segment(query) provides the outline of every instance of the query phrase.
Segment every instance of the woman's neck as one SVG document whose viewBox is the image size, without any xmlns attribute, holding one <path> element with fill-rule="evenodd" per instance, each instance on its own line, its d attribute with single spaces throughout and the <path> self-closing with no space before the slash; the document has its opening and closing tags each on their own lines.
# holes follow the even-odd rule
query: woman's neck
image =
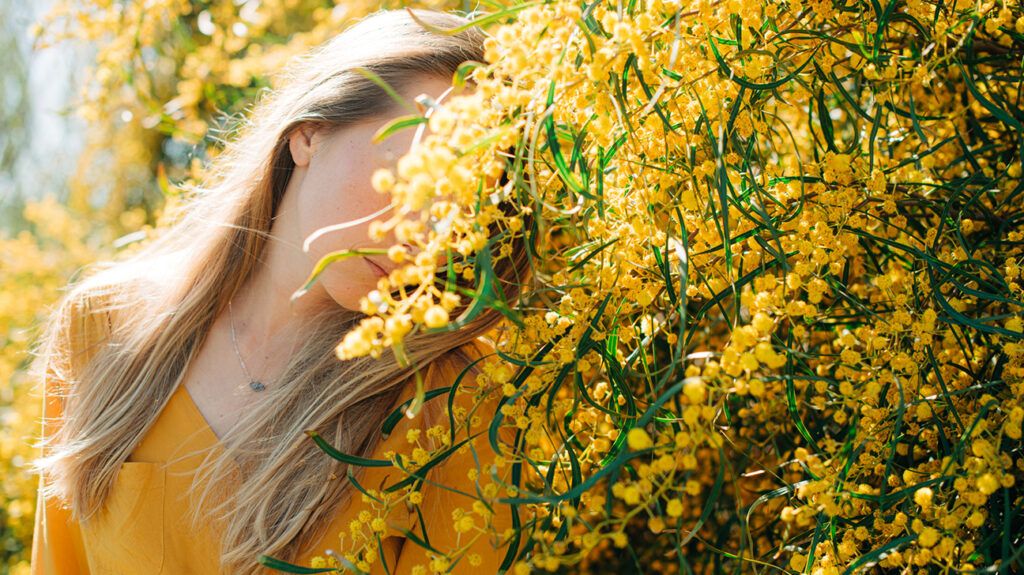
<svg viewBox="0 0 1024 575">
<path fill-rule="evenodd" d="M 275 220 L 258 268 L 231 298 L 231 308 L 237 345 L 253 375 L 258 376 L 255 370 L 262 364 L 277 365 L 297 340 L 301 339 L 311 318 L 326 309 L 339 306 L 319 283 L 295 300 L 291 299 L 292 294 L 302 286 L 314 264 L 301 249 L 301 240 L 297 238 L 296 227 L 290 215 L 294 213 L 286 203 Z"/>
</svg>

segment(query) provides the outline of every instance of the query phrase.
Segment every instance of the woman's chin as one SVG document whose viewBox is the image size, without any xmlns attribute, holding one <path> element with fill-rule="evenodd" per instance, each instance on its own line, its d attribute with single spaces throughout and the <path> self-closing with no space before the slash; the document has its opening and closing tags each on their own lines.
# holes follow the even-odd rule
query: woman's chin
<svg viewBox="0 0 1024 575">
<path fill-rule="evenodd" d="M 351 311 L 358 312 L 362 311 L 360 299 L 377 289 L 376 281 L 359 282 L 353 281 L 345 284 L 337 290 L 327 289 L 331 296 L 339 306 Z"/>
</svg>

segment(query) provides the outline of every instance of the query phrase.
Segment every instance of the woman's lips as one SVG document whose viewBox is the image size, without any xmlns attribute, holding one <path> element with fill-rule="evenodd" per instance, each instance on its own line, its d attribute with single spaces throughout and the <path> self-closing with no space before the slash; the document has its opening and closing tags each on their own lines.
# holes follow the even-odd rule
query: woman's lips
<svg viewBox="0 0 1024 575">
<path fill-rule="evenodd" d="M 364 259 L 374 271 L 378 277 L 387 277 L 389 274 L 380 266 L 368 258 L 364 257 Z"/>
</svg>

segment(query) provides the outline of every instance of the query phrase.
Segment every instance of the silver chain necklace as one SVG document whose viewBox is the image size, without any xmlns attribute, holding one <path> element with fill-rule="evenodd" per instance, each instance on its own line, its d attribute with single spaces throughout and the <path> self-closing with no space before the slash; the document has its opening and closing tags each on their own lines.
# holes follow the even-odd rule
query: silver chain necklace
<svg viewBox="0 0 1024 575">
<path fill-rule="evenodd" d="M 232 340 L 235 352 L 240 362 L 242 368 L 246 375 L 250 380 L 249 384 L 250 388 L 257 392 L 265 390 L 265 385 L 261 382 L 250 375 L 241 356 L 237 343 L 233 319 L 233 312 L 231 304 L 231 300 L 229 300 L 229 316 Z"/>
</svg>

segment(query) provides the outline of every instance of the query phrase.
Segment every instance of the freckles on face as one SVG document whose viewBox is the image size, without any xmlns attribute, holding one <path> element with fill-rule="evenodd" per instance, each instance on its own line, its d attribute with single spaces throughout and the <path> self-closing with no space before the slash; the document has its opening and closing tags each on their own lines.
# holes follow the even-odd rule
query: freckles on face
<svg viewBox="0 0 1024 575">
<path fill-rule="evenodd" d="M 396 169 L 398 159 L 408 151 L 415 134 L 414 130 L 403 130 L 378 143 L 372 141 L 373 134 L 389 120 L 380 119 L 347 126 L 318 140 L 314 153 L 305 169 L 300 188 L 298 210 L 299 237 L 304 240 L 321 228 L 349 222 L 358 222 L 344 228 L 329 231 L 310 242 L 308 256 L 313 264 L 333 251 L 361 248 L 386 248 L 396 241 L 392 233 L 381 243 L 372 242 L 368 234 L 370 222 L 389 217 L 390 195 L 377 192 L 371 185 L 372 173 L 379 168 Z M 327 267 L 320 280 L 338 303 L 349 309 L 358 309 L 358 298 L 374 288 L 382 275 L 381 266 L 385 272 L 395 267 L 385 256 L 357 257 L 334 261 Z"/>
<path fill-rule="evenodd" d="M 300 232 L 306 237 L 322 227 L 366 219 L 343 229 L 331 232 L 315 240 L 310 248 L 323 252 L 356 247 L 369 244 L 368 230 L 370 221 L 387 217 L 386 211 L 391 202 L 391 195 L 377 192 L 371 185 L 372 174 L 379 168 L 396 169 L 399 158 L 409 150 L 414 136 L 414 130 L 403 130 L 380 142 L 372 142 L 373 135 L 388 120 L 376 119 L 347 126 L 321 140 L 308 165 L 302 187 L 300 206 L 302 228 Z"/>
</svg>

